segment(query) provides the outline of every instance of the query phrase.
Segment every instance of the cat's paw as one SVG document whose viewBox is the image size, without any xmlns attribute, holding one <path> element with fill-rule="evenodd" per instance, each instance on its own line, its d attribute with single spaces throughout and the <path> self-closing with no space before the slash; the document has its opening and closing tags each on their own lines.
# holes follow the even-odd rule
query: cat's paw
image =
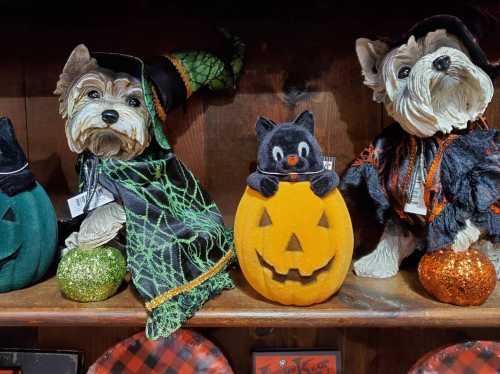
<svg viewBox="0 0 500 374">
<path fill-rule="evenodd" d="M 260 193 L 266 197 L 270 197 L 274 195 L 278 189 L 278 187 L 279 181 L 275 178 L 269 177 L 265 177 L 261 179 L 260 184 Z"/>
<path fill-rule="evenodd" d="M 338 186 L 339 182 L 339 179 L 337 175 L 334 171 L 327 171 L 319 175 L 312 179 L 311 184 L 311 189 L 316 195 L 320 197 L 324 197 L 328 193 Z"/>
</svg>

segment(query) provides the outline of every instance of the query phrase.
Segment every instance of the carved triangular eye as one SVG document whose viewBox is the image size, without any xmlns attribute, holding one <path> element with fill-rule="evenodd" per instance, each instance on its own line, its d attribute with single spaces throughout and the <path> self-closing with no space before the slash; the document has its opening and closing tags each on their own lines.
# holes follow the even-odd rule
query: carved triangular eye
<svg viewBox="0 0 500 374">
<path fill-rule="evenodd" d="M 263 215 L 262 213 L 261 219 L 259 225 L 260 227 L 264 227 L 267 226 L 272 225 L 272 221 L 266 209 L 264 207 Z"/>
<path fill-rule="evenodd" d="M 318 223 L 318 226 L 325 227 L 323 228 L 327 228 L 331 227 L 329 225 L 328 219 L 325 213 L 326 212 L 323 212 L 321 217 Z"/>
<path fill-rule="evenodd" d="M 292 235 L 289 240 L 286 250 L 289 251 L 303 251 L 299 240 L 295 234 L 292 234 Z"/>
<path fill-rule="evenodd" d="M 12 208 L 8 208 L 4 214 L 2 218 L 2 220 L 12 222 L 16 222 L 16 217 L 14 211 L 13 212 Z"/>
</svg>

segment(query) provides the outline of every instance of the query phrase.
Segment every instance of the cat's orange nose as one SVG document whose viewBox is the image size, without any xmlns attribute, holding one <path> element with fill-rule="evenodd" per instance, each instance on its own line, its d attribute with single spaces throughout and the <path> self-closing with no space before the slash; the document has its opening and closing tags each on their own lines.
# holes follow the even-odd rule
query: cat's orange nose
<svg viewBox="0 0 500 374">
<path fill-rule="evenodd" d="M 287 157 L 287 162 L 289 166 L 294 166 L 298 163 L 299 159 L 300 158 L 296 155 L 290 155 L 288 156 Z"/>
</svg>

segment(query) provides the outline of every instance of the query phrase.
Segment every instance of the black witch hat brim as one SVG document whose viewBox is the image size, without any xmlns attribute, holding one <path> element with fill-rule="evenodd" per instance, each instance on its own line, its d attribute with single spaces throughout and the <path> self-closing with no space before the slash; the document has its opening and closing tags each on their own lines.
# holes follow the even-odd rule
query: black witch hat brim
<svg viewBox="0 0 500 374">
<path fill-rule="evenodd" d="M 167 56 L 155 56 L 144 61 L 136 57 L 117 53 L 104 53 L 98 52 L 91 55 L 96 59 L 100 67 L 119 72 L 125 72 L 135 77 L 140 80 L 144 79 L 144 73 L 154 86 L 154 91 L 158 98 L 162 107 L 162 111 L 167 112 L 180 106 L 185 102 L 188 96 L 186 85 L 178 71 L 178 69 Z"/>
<path fill-rule="evenodd" d="M 413 36 L 417 39 L 423 37 L 428 33 L 440 29 L 444 29 L 449 33 L 457 37 L 464 45 L 467 49 L 473 63 L 482 68 L 490 77 L 493 81 L 500 73 L 500 65 L 489 61 L 485 53 L 479 45 L 478 41 L 462 20 L 455 16 L 449 15 L 436 15 L 420 21 L 416 24 L 401 38 L 390 43 L 391 48 L 406 44 L 409 38 Z"/>
<path fill-rule="evenodd" d="M 97 60 L 99 67 L 117 72 L 121 72 L 126 73 L 140 80 L 142 79 L 142 67 L 143 63 L 140 59 L 129 55 L 117 53 L 111 53 L 97 52 L 90 55 Z"/>
</svg>

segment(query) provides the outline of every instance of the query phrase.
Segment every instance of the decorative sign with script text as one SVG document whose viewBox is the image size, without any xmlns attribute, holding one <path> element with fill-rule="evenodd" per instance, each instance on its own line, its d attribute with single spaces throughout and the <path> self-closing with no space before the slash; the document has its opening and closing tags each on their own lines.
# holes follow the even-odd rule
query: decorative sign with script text
<svg viewBox="0 0 500 374">
<path fill-rule="evenodd" d="M 278 352 L 253 352 L 253 374 L 300 374 L 304 373 L 311 374 L 340 374 L 341 370 L 340 351 L 282 351 Z"/>
</svg>

